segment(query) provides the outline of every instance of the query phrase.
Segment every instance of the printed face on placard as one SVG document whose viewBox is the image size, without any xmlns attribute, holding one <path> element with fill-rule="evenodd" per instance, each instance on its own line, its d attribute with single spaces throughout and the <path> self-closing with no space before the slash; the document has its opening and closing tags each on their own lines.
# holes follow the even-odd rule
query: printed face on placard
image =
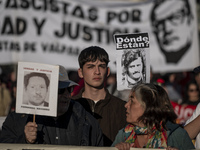
<svg viewBox="0 0 200 150">
<path fill-rule="evenodd" d="M 44 101 L 47 95 L 47 88 L 44 78 L 36 76 L 32 77 L 29 80 L 26 90 L 28 98 L 28 103 L 33 105 L 37 106 L 41 105 Z"/>
<path fill-rule="evenodd" d="M 129 77 L 135 80 L 137 80 L 141 78 L 142 78 L 142 67 L 143 69 L 142 59 L 143 58 L 139 57 L 138 58 L 130 63 L 128 67 L 128 73 Z"/>
</svg>

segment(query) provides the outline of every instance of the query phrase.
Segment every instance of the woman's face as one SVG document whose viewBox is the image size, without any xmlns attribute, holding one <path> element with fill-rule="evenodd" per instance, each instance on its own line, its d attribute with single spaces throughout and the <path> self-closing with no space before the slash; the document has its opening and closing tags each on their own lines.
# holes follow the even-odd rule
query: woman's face
<svg viewBox="0 0 200 150">
<path fill-rule="evenodd" d="M 189 99 L 190 101 L 194 101 L 199 100 L 199 91 L 196 85 L 194 84 L 190 84 L 188 89 L 188 93 Z"/>
<path fill-rule="evenodd" d="M 137 99 L 135 95 L 135 92 L 131 92 L 133 93 L 130 93 L 129 100 L 125 105 L 126 111 L 126 121 L 129 123 L 131 123 L 138 126 L 142 126 L 141 125 L 138 121 L 138 118 L 143 115 L 143 114 L 145 110 L 143 105 L 142 107 L 142 105 Z"/>
</svg>

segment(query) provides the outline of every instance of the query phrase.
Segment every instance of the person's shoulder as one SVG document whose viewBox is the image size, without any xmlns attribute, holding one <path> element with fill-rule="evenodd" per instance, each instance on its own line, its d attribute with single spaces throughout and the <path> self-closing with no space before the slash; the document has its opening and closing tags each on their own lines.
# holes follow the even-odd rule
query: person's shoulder
<svg viewBox="0 0 200 150">
<path fill-rule="evenodd" d="M 176 128 L 177 128 L 181 125 L 174 123 L 170 122 L 172 121 L 167 121 L 166 126 L 168 129 L 173 130 Z"/>
<path fill-rule="evenodd" d="M 81 90 L 77 93 L 77 94 L 72 96 L 72 99 L 75 100 L 82 98 L 83 89 Z"/>
<path fill-rule="evenodd" d="M 198 114 L 199 116 L 200 112 L 200 101 L 197 105 L 195 110 Z"/>
<path fill-rule="evenodd" d="M 81 110 L 82 109 L 82 105 L 76 100 L 72 99 L 70 101 L 70 107 L 74 108 L 72 109 L 77 109 Z"/>
<path fill-rule="evenodd" d="M 28 114 L 16 113 L 17 112 L 12 112 L 8 114 L 5 120 L 5 122 L 9 123 L 9 122 L 14 124 L 15 123 L 17 122 L 18 123 L 26 122 L 28 118 Z"/>
<path fill-rule="evenodd" d="M 200 103 L 198 103 L 198 104 L 192 115 L 193 116 L 189 116 L 191 117 L 186 121 L 185 125 L 186 125 L 192 121 L 199 115 L 200 115 Z"/>
<path fill-rule="evenodd" d="M 25 114 L 19 113 L 16 113 L 14 110 L 13 112 L 9 113 L 7 117 L 12 117 L 23 118 L 29 115 Z"/>
<path fill-rule="evenodd" d="M 82 98 L 81 97 L 81 95 L 79 94 L 72 96 L 72 99 L 75 100 Z"/>
<path fill-rule="evenodd" d="M 70 104 L 72 108 L 73 112 L 74 113 L 75 113 L 78 118 L 80 118 L 85 119 L 91 123 L 95 124 L 96 123 L 97 125 L 97 122 L 95 118 L 88 112 L 87 112 L 83 106 L 78 102 L 75 100 L 71 100 L 71 104 Z"/>
<path fill-rule="evenodd" d="M 112 106 L 112 109 L 119 110 L 117 109 L 124 110 L 125 112 L 125 107 L 124 106 L 126 103 L 127 102 L 123 100 L 113 95 L 112 96 L 109 92 L 109 97 L 110 99 L 108 103 L 109 103 L 109 106 Z M 121 111 L 116 111 L 119 112 Z"/>
<path fill-rule="evenodd" d="M 81 117 L 85 115 L 86 113 L 86 111 L 84 107 L 76 100 L 71 100 L 70 102 L 70 106 L 69 106 L 71 109 L 73 113 L 74 113 L 79 117 Z"/>
<path fill-rule="evenodd" d="M 93 116 L 88 112 L 86 112 L 85 115 L 86 121 L 87 121 L 91 124 L 96 125 L 94 126 L 99 126 L 99 125 L 97 121 L 94 117 L 95 116 Z"/>
<path fill-rule="evenodd" d="M 82 97 L 78 97 L 76 98 L 72 98 L 72 101 L 79 102 L 79 103 L 85 101 L 87 101 L 87 99 Z"/>
<path fill-rule="evenodd" d="M 168 146 L 176 147 L 180 149 L 186 149 L 184 150 L 190 149 L 194 149 L 194 146 L 191 139 L 190 138 L 186 130 L 180 126 L 179 127 L 172 131 L 173 132 L 168 132 L 167 137 L 168 135 Z"/>
<path fill-rule="evenodd" d="M 177 132 L 185 134 L 186 132 L 186 131 L 182 126 L 178 126 L 174 131 L 175 132 Z"/>
<path fill-rule="evenodd" d="M 168 131 L 169 135 L 167 136 L 175 134 L 178 135 L 183 135 L 187 133 L 186 131 L 181 125 L 172 123 L 173 122 L 168 121 L 166 125 L 166 126 L 168 129 Z"/>
<path fill-rule="evenodd" d="M 121 128 L 123 129 L 120 129 L 115 137 L 115 139 L 112 144 L 111 147 L 113 147 L 117 144 L 121 142 L 125 142 L 125 133 L 124 129 L 126 128 Z"/>
<path fill-rule="evenodd" d="M 126 111 L 125 107 L 124 107 L 126 103 L 127 102 L 123 100 L 112 95 L 112 96 L 109 102 L 109 106 L 111 111 L 113 111 L 113 113 L 119 117 L 119 114 L 121 117 L 121 114 L 125 118 L 124 114 L 125 116 Z"/>
<path fill-rule="evenodd" d="M 127 102 L 109 93 L 108 89 L 104 89 L 106 90 L 106 97 L 110 97 L 111 101 L 115 101 L 116 103 L 116 101 L 120 103 L 125 103 Z"/>
<path fill-rule="evenodd" d="M 168 128 L 167 132 L 167 136 L 171 138 L 170 139 L 178 138 L 182 138 L 183 137 L 188 136 L 187 132 L 181 125 L 172 123 L 168 121 L 166 125 L 167 129 Z"/>
<path fill-rule="evenodd" d="M 125 104 L 127 102 L 115 96 L 110 94 L 111 96 L 111 102 L 118 104 Z"/>
</svg>

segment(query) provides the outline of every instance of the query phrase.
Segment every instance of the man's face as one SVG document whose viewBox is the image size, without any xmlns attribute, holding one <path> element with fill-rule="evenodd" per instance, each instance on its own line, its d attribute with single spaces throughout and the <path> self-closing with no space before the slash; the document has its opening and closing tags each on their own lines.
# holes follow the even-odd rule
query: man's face
<svg viewBox="0 0 200 150">
<path fill-rule="evenodd" d="M 47 93 L 47 86 L 46 86 L 44 78 L 37 76 L 33 77 L 32 76 L 29 80 L 29 82 L 26 89 L 27 94 L 29 103 L 33 105 L 37 106 L 41 105 L 44 101 L 46 97 Z"/>
<path fill-rule="evenodd" d="M 88 62 L 84 64 L 82 70 L 81 67 L 78 71 L 79 75 L 80 78 L 84 78 L 85 86 L 85 87 L 90 86 L 88 87 L 99 88 L 103 88 L 104 86 L 104 82 L 106 78 L 109 75 L 110 71 L 109 73 L 109 68 L 107 66 L 105 62 L 102 62 L 98 60 L 94 61 L 96 62 Z"/>
<path fill-rule="evenodd" d="M 177 1 L 170 1 L 170 0 L 164 2 L 155 9 L 155 20 L 157 29 L 155 29 L 158 42 L 162 50 L 166 51 L 167 52 L 176 52 L 178 51 L 182 48 L 186 46 L 191 39 L 191 30 L 190 32 L 188 22 L 188 18 L 186 15 L 185 3 L 181 0 Z M 165 10 L 166 8 L 170 8 L 170 12 Z"/>
<path fill-rule="evenodd" d="M 142 72 L 143 66 L 141 57 L 138 57 L 137 59 L 133 61 L 128 65 L 128 69 L 127 73 L 129 77 L 135 80 L 137 80 L 141 78 L 142 76 Z"/>
<path fill-rule="evenodd" d="M 58 101 L 57 112 L 57 116 L 59 116 L 65 113 L 68 109 L 70 103 L 71 97 L 71 92 L 68 91 L 72 91 L 70 89 L 74 87 L 67 87 L 69 88 L 59 89 L 58 90 Z"/>
</svg>

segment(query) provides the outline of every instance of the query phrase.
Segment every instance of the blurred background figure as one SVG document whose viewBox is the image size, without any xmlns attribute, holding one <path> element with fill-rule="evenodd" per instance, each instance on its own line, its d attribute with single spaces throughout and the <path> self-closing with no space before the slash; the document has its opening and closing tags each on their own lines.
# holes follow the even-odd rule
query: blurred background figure
<svg viewBox="0 0 200 150">
<path fill-rule="evenodd" d="M 126 89 L 128 90 L 126 90 L 118 91 L 117 88 L 116 73 L 111 73 L 107 79 L 106 83 L 107 87 L 107 88 L 110 93 L 111 94 L 125 101 L 128 101 L 128 97 L 131 90 Z"/>
<path fill-rule="evenodd" d="M 186 85 L 185 94 L 185 95 L 183 99 L 182 105 L 195 105 L 195 106 L 200 102 L 199 97 L 199 88 L 197 83 L 195 82 L 197 81 L 191 81 Z"/>
<path fill-rule="evenodd" d="M 12 99 L 10 108 L 10 112 L 16 111 L 15 110 L 16 102 L 16 96 L 17 86 L 16 88 L 17 84 L 16 86 L 16 81 L 12 83 L 11 90 L 11 99 Z"/>
<path fill-rule="evenodd" d="M 182 101 L 181 90 L 181 89 L 180 85 L 176 82 L 177 80 L 176 74 L 174 73 L 167 73 L 163 78 L 165 82 L 164 81 L 163 85 L 169 96 L 169 99 L 172 101 L 179 103 Z"/>
<path fill-rule="evenodd" d="M 200 88 L 200 66 L 198 67 L 197 67 L 193 70 L 194 74 L 194 78 L 198 85 L 199 90 Z"/>
<path fill-rule="evenodd" d="M 4 77 L 1 76 L 0 79 L 0 116 L 7 116 L 8 112 L 9 113 L 11 102 L 11 97 L 10 92 L 7 88 L 6 85 L 6 81 L 4 81 Z"/>
</svg>

